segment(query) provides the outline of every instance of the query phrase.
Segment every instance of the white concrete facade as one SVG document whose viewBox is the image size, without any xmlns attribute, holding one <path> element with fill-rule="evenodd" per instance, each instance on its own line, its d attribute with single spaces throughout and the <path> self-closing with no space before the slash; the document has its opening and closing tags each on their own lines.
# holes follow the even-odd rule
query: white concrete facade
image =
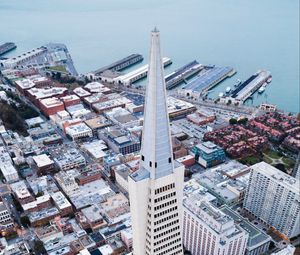
<svg viewBox="0 0 300 255">
<path fill-rule="evenodd" d="M 2 164 L 1 162 L 0 167 L 0 169 L 2 173 L 4 178 L 5 178 L 7 183 L 10 183 L 18 181 L 19 179 L 18 173 L 14 166 L 10 163 L 9 162 Z"/>
<path fill-rule="evenodd" d="M 146 93 L 142 147 L 141 154 L 140 169 L 128 177 L 128 182 L 133 234 L 133 255 L 170 255 L 183 254 L 182 237 L 182 210 L 184 166 L 174 163 L 172 150 L 166 99 L 166 88 L 163 71 L 163 67 L 160 49 L 160 39 L 159 33 L 156 29 L 152 32 L 151 41 L 150 61 L 148 74 L 148 84 L 146 89 Z"/>
<path fill-rule="evenodd" d="M 244 208 L 253 215 L 269 225 L 272 226 L 289 238 L 296 236 L 300 234 L 300 185 L 299 180 L 284 173 L 272 166 L 264 162 L 260 162 L 252 166 L 249 184 L 246 193 L 244 201 Z"/>
<path fill-rule="evenodd" d="M 200 200 L 197 197 L 195 200 L 187 198 L 184 203 L 183 235 L 184 247 L 194 255 L 204 254 L 211 255 L 244 255 L 246 249 L 248 238 L 248 233 L 240 227 L 234 223 L 234 220 L 217 208 L 211 205 L 208 201 Z"/>
</svg>

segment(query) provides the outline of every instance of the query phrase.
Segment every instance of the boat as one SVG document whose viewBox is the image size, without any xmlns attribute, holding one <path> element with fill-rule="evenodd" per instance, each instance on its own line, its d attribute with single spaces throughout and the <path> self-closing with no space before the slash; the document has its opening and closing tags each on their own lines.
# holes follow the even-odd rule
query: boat
<svg viewBox="0 0 300 255">
<path fill-rule="evenodd" d="M 225 94 L 221 92 L 220 94 L 219 92 L 219 97 L 223 97 L 224 95 Z"/>
<path fill-rule="evenodd" d="M 263 86 L 259 88 L 258 93 L 260 94 L 264 92 L 265 90 L 265 86 L 264 88 Z"/>
<path fill-rule="evenodd" d="M 225 94 L 229 94 L 231 90 L 231 88 L 229 87 L 227 87 L 225 92 L 227 93 Z"/>
<path fill-rule="evenodd" d="M 234 85 L 234 87 L 237 87 L 243 82 L 239 79 L 237 79 L 237 81 Z"/>
<path fill-rule="evenodd" d="M 272 76 L 271 76 L 267 79 L 267 83 L 270 83 L 272 80 Z"/>
</svg>

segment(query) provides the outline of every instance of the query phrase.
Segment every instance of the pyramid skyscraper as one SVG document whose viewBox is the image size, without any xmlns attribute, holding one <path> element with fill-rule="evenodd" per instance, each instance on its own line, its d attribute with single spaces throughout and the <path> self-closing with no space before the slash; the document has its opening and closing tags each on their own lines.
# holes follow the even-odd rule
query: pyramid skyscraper
<svg viewBox="0 0 300 255">
<path fill-rule="evenodd" d="M 151 34 L 151 41 L 150 58 L 148 74 L 148 80 L 145 99 L 144 122 L 141 154 L 140 169 L 129 177 L 129 191 L 133 233 L 133 255 L 168 255 L 183 254 L 182 239 L 182 200 L 184 171 L 184 167 L 173 160 L 173 154 L 172 149 L 166 98 L 166 88 L 164 76 L 160 44 L 160 34 L 158 30 L 154 29 Z"/>
</svg>

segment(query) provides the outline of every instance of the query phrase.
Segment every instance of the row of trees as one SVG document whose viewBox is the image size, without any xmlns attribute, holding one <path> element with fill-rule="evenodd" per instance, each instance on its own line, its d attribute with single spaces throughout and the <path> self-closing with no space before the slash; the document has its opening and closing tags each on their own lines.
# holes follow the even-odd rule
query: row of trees
<svg viewBox="0 0 300 255">
<path fill-rule="evenodd" d="M 232 125 L 239 124 L 243 124 L 243 125 L 247 124 L 248 120 L 248 118 L 242 118 L 238 120 L 234 118 L 232 118 L 229 120 L 229 124 Z"/>
<path fill-rule="evenodd" d="M 13 101 L 17 101 L 17 104 L 13 103 L 9 103 L 5 101 L 1 100 L 3 101 L 0 101 L 0 117 L 2 120 L 6 128 L 14 131 L 18 132 L 23 135 L 27 135 L 27 129 L 26 125 L 24 121 L 26 119 L 35 117 L 39 116 L 39 113 L 31 107 L 20 101 L 15 100 Z"/>
</svg>

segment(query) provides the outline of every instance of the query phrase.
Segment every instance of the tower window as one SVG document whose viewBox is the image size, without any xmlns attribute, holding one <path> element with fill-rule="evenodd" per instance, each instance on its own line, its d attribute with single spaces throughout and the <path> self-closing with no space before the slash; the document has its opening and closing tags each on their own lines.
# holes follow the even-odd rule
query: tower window
<svg viewBox="0 0 300 255">
<path fill-rule="evenodd" d="M 157 168 L 157 162 L 155 162 L 155 168 Z"/>
<path fill-rule="evenodd" d="M 144 161 L 145 157 L 144 159 L 144 155 L 141 156 L 142 161 Z"/>
<path fill-rule="evenodd" d="M 168 160 L 169 162 L 170 164 L 171 162 L 171 158 L 170 156 Z"/>
<path fill-rule="evenodd" d="M 152 162 L 150 160 L 149 165 L 151 168 L 152 166 Z"/>
</svg>

